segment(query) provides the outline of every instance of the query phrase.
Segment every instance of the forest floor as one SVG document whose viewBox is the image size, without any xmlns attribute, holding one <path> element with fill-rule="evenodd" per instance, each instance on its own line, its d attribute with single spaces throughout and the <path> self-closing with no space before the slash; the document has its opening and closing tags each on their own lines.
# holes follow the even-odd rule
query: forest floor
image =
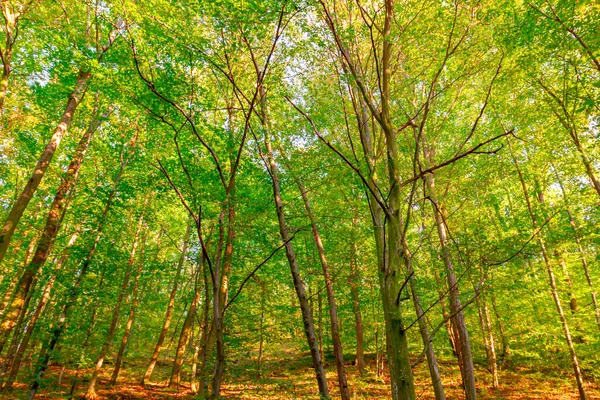
<svg viewBox="0 0 600 400">
<path fill-rule="evenodd" d="M 263 378 L 257 379 L 256 360 L 241 360 L 229 363 L 222 392 L 223 397 L 229 399 L 318 399 L 316 384 L 309 357 L 299 359 L 297 355 L 282 353 L 278 357 L 266 359 L 263 364 Z M 500 388 L 493 390 L 490 375 L 482 366 L 477 366 L 479 399 L 536 400 L 540 399 L 564 400 L 579 399 L 572 374 L 561 374 L 558 370 L 536 371 L 525 368 L 508 369 L 500 371 Z M 178 390 L 167 388 L 170 365 L 158 365 L 152 383 L 143 386 L 138 382 L 145 368 L 145 362 L 127 363 L 119 379 L 119 384 L 113 387 L 107 386 L 111 371 L 110 364 L 105 368 L 96 389 L 100 399 L 191 399 L 188 376 L 182 376 L 183 383 Z M 346 367 L 352 399 L 381 399 L 390 398 L 389 379 L 387 372 L 380 378 L 370 371 L 368 376 L 361 378 L 356 367 L 347 362 Z M 63 399 L 70 392 L 76 372 L 53 365 L 47 374 L 43 387 L 36 399 Z M 454 360 L 444 360 L 439 363 L 447 399 L 464 399 L 460 386 L 460 374 Z M 414 369 L 417 399 L 435 399 L 430 387 L 427 366 L 423 362 Z M 328 359 L 326 365 L 327 376 L 332 398 L 338 398 L 337 377 L 334 360 Z M 74 392 L 77 399 L 83 397 L 91 370 L 79 370 Z M 16 384 L 13 391 L 0 395 L 1 399 L 24 399 L 27 395 L 27 387 L 23 384 Z M 600 399 L 600 384 L 588 382 L 586 388 L 589 400 Z M 377 370 L 375 356 L 370 354 L 367 358 L 369 371 Z"/>
</svg>

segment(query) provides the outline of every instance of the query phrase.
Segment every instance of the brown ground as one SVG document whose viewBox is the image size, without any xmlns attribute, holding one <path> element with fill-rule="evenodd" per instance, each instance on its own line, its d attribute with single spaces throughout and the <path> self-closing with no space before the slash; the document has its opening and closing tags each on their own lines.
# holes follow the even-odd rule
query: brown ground
<svg viewBox="0 0 600 400">
<path fill-rule="evenodd" d="M 263 379 L 256 379 L 255 360 L 241 361 L 229 364 L 222 396 L 229 399 L 318 399 L 314 377 L 310 364 L 310 359 L 294 359 L 292 354 L 281 353 L 280 358 L 265 360 Z M 524 368 L 517 368 L 500 372 L 500 388 L 495 390 L 491 386 L 490 374 L 479 366 L 477 375 L 480 399 L 535 400 L 541 399 L 572 400 L 578 399 L 577 390 L 571 375 L 549 371 L 545 374 Z M 143 374 L 144 364 L 140 362 L 126 365 L 119 379 L 120 384 L 111 388 L 106 385 L 110 376 L 111 366 L 106 367 L 97 387 L 97 392 L 101 399 L 191 399 L 188 381 L 178 390 L 166 388 L 169 369 L 167 365 L 159 366 L 153 383 L 144 387 L 139 384 L 139 377 Z M 378 377 L 372 372 L 365 378 L 361 378 L 356 368 L 348 363 L 347 370 L 352 399 L 381 399 L 390 397 L 388 376 Z M 58 366 L 53 366 L 48 373 L 42 390 L 36 398 L 43 399 L 63 399 L 70 390 L 75 372 Z M 441 362 L 440 368 L 446 393 L 448 399 L 464 399 L 460 387 L 460 375 L 453 360 Z M 416 391 L 419 399 L 433 399 L 433 393 L 428 384 L 428 372 L 425 364 L 421 364 L 415 369 L 416 379 Z M 335 364 L 328 361 L 326 370 L 332 397 L 337 398 Z M 14 391 L 4 394 L 3 399 L 26 399 L 27 387 L 21 384 L 16 387 Z M 81 398 L 86 386 L 86 377 L 92 371 L 81 371 L 75 391 L 76 398 Z M 588 400 L 600 399 L 600 388 L 597 384 L 587 383 Z M 370 370 L 375 371 L 375 360 L 371 357 L 369 361 Z M 58 384 L 61 371 L 62 377 Z"/>
</svg>

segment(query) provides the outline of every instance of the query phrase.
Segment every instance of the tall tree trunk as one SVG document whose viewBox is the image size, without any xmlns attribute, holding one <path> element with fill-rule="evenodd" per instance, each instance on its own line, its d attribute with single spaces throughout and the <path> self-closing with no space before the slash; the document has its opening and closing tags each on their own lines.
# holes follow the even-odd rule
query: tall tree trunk
<svg viewBox="0 0 600 400">
<path fill-rule="evenodd" d="M 563 257 L 557 252 L 555 252 L 555 256 L 558 258 L 560 266 L 563 272 L 564 276 L 568 289 L 569 301 L 569 305 L 571 312 L 575 313 L 578 309 L 577 300 L 575 296 L 573 286 L 567 266 L 565 261 Z"/>
<path fill-rule="evenodd" d="M 502 351 L 500 355 L 501 362 L 502 368 L 509 363 L 511 355 L 510 344 L 505 329 L 504 324 L 498 312 L 498 309 L 496 305 L 496 301 L 493 292 L 490 292 L 490 297 L 493 311 L 497 322 L 498 328 L 500 332 L 502 345 Z"/>
<path fill-rule="evenodd" d="M 142 381 L 143 384 L 149 381 L 155 367 L 161 349 L 169 329 L 174 308 L 176 294 L 177 294 L 178 285 L 181 272 L 184 267 L 188 248 L 192 225 L 188 223 L 177 267 L 177 269 L 172 288 L 162 329 L 150 361 Z"/>
<path fill-rule="evenodd" d="M 145 261 L 144 259 L 145 245 L 142 249 L 138 268 L 134 282 L 134 286 L 132 294 L 131 293 L 132 302 L 121 343 L 115 361 L 115 365 L 108 385 L 115 385 L 118 379 L 125 351 L 130 338 L 131 332 L 136 311 L 139 306 L 142 297 L 139 293 L 139 283 Z"/>
<path fill-rule="evenodd" d="M 68 252 L 70 248 L 75 242 L 79 236 L 80 225 L 75 228 L 75 232 L 70 237 L 66 247 L 58 261 L 45 287 L 41 297 L 27 325 L 23 334 L 23 338 L 19 341 L 15 336 L 6 356 L 6 363 L 4 373 L 9 372 L 8 379 L 4 382 L 3 388 L 11 388 L 20 366 L 23 355 L 29 343 L 33 330 L 46 306 L 50 298 L 50 293 L 56 279 L 56 274 L 61 269 L 67 258 Z"/>
<path fill-rule="evenodd" d="M 355 230 L 357 223 L 356 219 L 353 215 L 352 220 L 352 226 L 350 264 L 351 272 L 350 270 L 349 282 L 351 290 L 353 305 L 353 311 L 355 318 L 356 344 L 356 362 L 361 376 L 365 376 L 366 366 L 364 355 L 364 334 L 361 309 L 360 304 L 360 298 L 358 290 L 360 279 L 358 269 L 357 251 L 356 244 Z"/>
<path fill-rule="evenodd" d="M 535 235 L 540 246 L 548 275 L 551 294 L 555 304 L 559 318 L 561 322 L 567 345 L 569 349 L 572 365 L 574 371 L 580 399 L 587 400 L 582 375 L 567 320 L 563 310 L 558 291 L 555 277 L 544 239 L 540 231 L 535 213 L 534 213 L 529 194 L 523 175 L 516 157 L 512 153 L 512 158 L 518 173 L 519 178 L 527 206 L 532 222 L 533 229 L 536 231 Z M 506 139 L 511 149 L 510 142 Z"/>
<path fill-rule="evenodd" d="M 324 248 L 316 222 L 305 187 L 299 178 L 297 184 L 303 200 L 307 215 L 311 223 L 312 232 L 322 268 L 326 287 L 330 316 L 330 322 L 332 339 L 338 377 L 338 382 L 341 396 L 343 400 L 350 400 L 350 395 L 344 365 L 343 349 L 340 337 L 337 310 L 333 289 L 333 284 Z"/>
<path fill-rule="evenodd" d="M 314 328 L 313 321 L 304 283 L 301 278 L 297 259 L 291 242 L 293 238 L 287 225 L 281 193 L 278 168 L 274 157 L 270 139 L 270 132 L 266 106 L 266 97 L 263 89 L 261 94 L 262 98 L 261 109 L 261 117 L 263 126 L 265 129 L 265 144 L 267 152 L 267 167 L 271 175 L 273 193 L 281 238 L 284 243 L 287 258 L 302 313 L 304 330 L 309 348 L 320 394 L 324 398 L 329 398 L 329 392 L 325 373 Z"/>
<path fill-rule="evenodd" d="M 1 54 L 2 68 L 2 74 L 0 78 L 0 116 L 3 114 L 8 87 L 8 83 L 11 72 L 11 65 L 13 53 L 13 49 L 18 33 L 18 23 L 19 17 L 32 5 L 25 6 L 25 11 L 14 13 L 11 9 L 11 2 L 7 1 L 3 1 L 0 5 L 4 22 L 3 30 L 5 35 L 5 48 L 0 50 Z"/>
<path fill-rule="evenodd" d="M 380 125 L 386 137 L 388 177 L 391 188 L 388 205 L 383 205 L 383 199 L 377 197 L 378 189 L 374 174 L 376 163 L 376 158 L 373 148 L 370 126 L 365 103 L 358 100 L 354 105 L 365 158 L 369 164 L 371 173 L 365 187 L 372 219 L 376 249 L 380 292 L 382 297 L 385 331 L 386 350 L 390 372 L 390 381 L 393 400 L 411 400 L 416 398 L 411 364 L 408 351 L 408 344 L 403 321 L 399 290 L 401 286 L 402 266 L 412 268 L 411 256 L 402 233 L 403 227 L 399 186 L 398 151 L 389 115 L 389 104 L 382 112 L 383 120 Z M 386 1 L 386 25 L 388 30 L 393 13 L 391 1 Z M 385 96 L 389 96 L 389 77 L 386 72 L 385 86 Z M 389 48 L 386 44 L 385 49 L 386 65 L 389 64 Z M 382 101 L 386 104 L 390 97 L 383 97 Z M 436 378 L 432 375 L 432 381 L 437 382 Z"/>
<path fill-rule="evenodd" d="M 274 157 L 273 151 L 270 138 L 271 133 L 268 113 L 266 91 L 264 86 L 260 85 L 260 104 L 259 113 L 264 131 L 264 139 L 266 150 L 266 158 L 265 163 L 271 178 L 273 194 L 281 239 L 284 244 L 285 250 L 293 281 L 294 286 L 300 305 L 302 316 L 304 330 L 309 348 L 319 390 L 320 396 L 324 398 L 329 398 L 329 390 L 316 335 L 311 311 L 305 289 L 305 285 L 301 278 L 297 259 L 291 242 L 293 237 L 290 233 L 289 227 L 286 220 L 282 198 L 278 167 Z"/>
<path fill-rule="evenodd" d="M 262 369 L 264 346 L 264 324 L 265 318 L 266 300 L 267 294 L 266 285 L 266 281 L 261 279 L 256 278 L 259 283 L 261 290 L 260 307 L 261 313 L 259 330 L 260 334 L 259 339 L 259 347 L 257 361 L 257 378 L 260 379 L 262 378 Z"/>
<path fill-rule="evenodd" d="M 202 266 L 203 270 L 205 300 L 203 305 L 202 318 L 202 325 L 199 330 L 200 337 L 198 346 L 195 350 L 195 352 L 190 380 L 190 390 L 193 395 L 200 394 L 199 398 L 204 398 L 206 393 L 206 352 L 208 340 L 208 335 L 210 335 L 209 318 L 210 302 L 209 285 L 205 266 Z M 197 365 L 200 361 L 201 370 L 200 375 L 200 380 L 196 382 L 197 372 Z"/>
<path fill-rule="evenodd" d="M 113 308 L 112 318 L 110 323 L 108 332 L 96 362 L 85 396 L 86 399 L 96 399 L 97 395 L 95 390 L 95 386 L 106 356 L 112 344 L 113 339 L 116 333 L 119 317 L 121 305 L 128 289 L 133 265 L 135 261 L 136 254 L 139 243 L 139 238 L 143 224 L 144 214 L 142 213 L 139 218 L 131 249 L 129 258 L 126 269 L 116 302 Z"/>
<path fill-rule="evenodd" d="M 201 334 L 202 332 L 202 327 L 199 327 L 199 336 L 198 341 L 193 344 L 192 347 L 193 352 L 191 368 L 190 377 L 190 392 L 193 396 L 198 393 L 198 385 L 196 380 L 198 363 L 200 354 L 200 343 L 202 340 Z"/>
<path fill-rule="evenodd" d="M 580 238 L 578 224 L 570 209 L 570 203 L 565 190 L 563 182 L 560 177 L 556 168 L 552 165 L 556 177 L 562 192 L 565 208 L 565 210 L 569 216 L 569 220 L 577 246 L 579 255 L 582 265 L 582 266 L 590 292 L 595 313 L 597 327 L 600 331 L 600 308 L 598 304 L 597 295 L 589 270 L 587 258 Z"/>
<path fill-rule="evenodd" d="M 16 322 L 14 329 L 12 333 L 12 339 L 9 347 L 7 353 L 6 360 L 10 360 L 20 341 L 23 330 L 23 325 L 29 313 L 28 311 L 31 300 L 35 292 L 38 281 L 37 277 L 32 280 L 31 289 L 27 295 L 24 301 Z M 0 353 L 2 352 L 6 343 L 8 343 L 8 338 L 4 338 L 0 344 Z M 5 368 L 7 365 L 5 363 Z"/>
<path fill-rule="evenodd" d="M 77 178 L 88 147 L 95 132 L 103 119 L 108 118 L 108 112 L 103 115 L 101 119 L 93 117 L 91 123 L 81 138 L 62 182 L 57 191 L 50 209 L 45 226 L 35 252 L 33 258 L 23 273 L 17 284 L 13 298 L 4 317 L 0 330 L 5 334 L 1 335 L 6 338 L 14 326 L 23 307 L 35 277 L 43 267 L 49 255 L 56 237 L 59 231 L 61 219 L 67 209 L 67 199 Z M 0 340 L 0 352 L 4 342 Z"/>
<path fill-rule="evenodd" d="M 320 356 L 323 361 L 325 361 L 325 356 L 323 342 L 323 334 L 322 311 L 322 296 L 320 290 L 316 292 L 317 298 L 316 329 L 316 333 L 318 341 L 319 351 Z M 311 308 L 314 319 L 314 301 L 312 300 L 313 296 L 309 294 L 311 301 Z"/>
<path fill-rule="evenodd" d="M 446 398 L 438 363 L 435 354 L 433 343 L 433 339 L 430 334 L 425 317 L 425 313 L 423 309 L 417 289 L 415 280 L 410 276 L 409 283 L 418 322 L 419 330 L 425 349 L 425 354 L 427 359 L 428 367 L 436 400 L 445 400 Z"/>
<path fill-rule="evenodd" d="M 4 317 L 4 313 L 7 307 L 13 298 L 14 290 L 16 286 L 19 281 L 20 276 L 18 273 L 13 275 L 12 281 L 8 285 L 3 297 L 0 312 L 3 312 L 2 317 Z M 29 259 L 35 248 L 39 237 L 39 233 L 37 231 L 31 239 L 29 244 L 25 252 L 23 262 L 21 265 L 23 268 L 27 266 L 29 262 Z"/>
<path fill-rule="evenodd" d="M 391 188 L 387 206 L 383 204 L 383 199 L 376 197 L 379 189 L 374 177 L 376 158 L 373 149 L 370 127 L 365 104 L 361 100 L 355 108 L 364 155 L 370 166 L 371 175 L 365 186 L 373 224 L 376 248 L 380 291 L 382 298 L 385 327 L 385 338 L 393 400 L 411 400 L 416 398 L 411 364 L 408 349 L 408 344 L 402 314 L 399 291 L 401 286 L 402 266 L 406 267 L 406 276 L 409 276 L 412 265 L 411 257 L 403 233 L 403 219 L 401 213 L 401 195 L 399 185 L 400 180 L 398 162 L 399 156 L 394 131 L 391 125 L 389 110 L 389 76 L 387 71 L 385 75 L 384 94 L 381 101 L 386 105 L 382 110 L 382 121 L 380 125 L 386 137 L 388 180 Z M 386 30 L 388 34 L 393 12 L 393 1 L 386 1 Z M 389 69 L 390 48 L 385 44 L 384 49 L 385 63 Z M 432 381 L 437 382 L 436 378 L 432 375 Z"/>
<path fill-rule="evenodd" d="M 206 382 L 208 357 L 212 350 L 211 339 L 213 335 L 213 324 L 209 322 L 210 313 L 209 310 L 211 300 L 208 275 L 207 270 L 207 266 L 205 263 L 202 267 L 204 282 L 204 286 L 205 298 L 203 308 L 204 318 L 202 330 L 203 330 L 199 351 L 200 351 L 199 357 L 200 361 L 200 373 L 198 381 L 198 396 L 201 398 L 205 398 L 207 394 L 207 386 Z"/>
<path fill-rule="evenodd" d="M 34 397 L 40 385 L 43 376 L 47 368 L 54 349 L 66 328 L 70 311 L 75 304 L 82 284 L 93 259 L 105 225 L 107 220 L 108 213 L 117 194 L 118 185 L 122 178 L 125 167 L 129 160 L 123 157 L 127 146 L 123 146 L 120 157 L 121 161 L 119 170 L 114 180 L 112 190 L 108 198 L 102 213 L 98 221 L 97 226 L 96 234 L 93 242 L 81 267 L 78 272 L 75 283 L 69 291 L 68 296 L 61 313 L 55 326 L 51 327 L 49 341 L 43 345 L 40 354 L 35 371 L 35 375 L 30 387 L 30 399 Z"/>
<path fill-rule="evenodd" d="M 459 341 L 458 352 L 459 363 L 465 392 L 467 400 L 475 400 L 477 396 L 475 373 L 469 336 L 464 317 L 457 280 L 452 259 L 448 245 L 448 236 L 446 226 L 446 219 L 444 213 L 444 208 L 438 199 L 435 186 L 435 175 L 431 173 L 426 175 L 424 179 L 428 198 L 432 205 L 440 245 L 441 253 L 445 265 L 451 316 L 451 324 Z M 419 136 L 422 141 L 423 152 L 425 160 L 431 165 L 433 161 L 432 156 L 433 149 L 430 144 L 426 144 L 423 132 L 420 132 Z"/>
<path fill-rule="evenodd" d="M 225 364 L 224 321 L 225 313 L 225 309 L 228 299 L 229 276 L 231 271 L 232 258 L 235 235 L 235 175 L 231 179 L 230 184 L 226 189 L 227 195 L 226 204 L 227 220 L 227 237 L 225 243 L 225 251 L 223 257 L 223 267 L 221 270 L 221 245 L 218 246 L 218 256 L 214 267 L 221 272 L 215 277 L 219 284 L 213 295 L 213 322 L 215 335 L 216 353 L 215 365 L 212 383 L 212 391 L 211 398 L 216 399 L 220 398 L 220 391 L 224 372 Z M 219 237 L 223 236 L 220 232 Z"/>
<path fill-rule="evenodd" d="M 188 344 L 192 330 L 192 325 L 196 314 L 197 308 L 200 298 L 201 291 L 196 288 L 194 292 L 194 296 L 186 315 L 179 337 L 169 383 L 169 388 L 178 388 L 181 380 L 181 371 L 184 359 L 186 345 Z"/>
<path fill-rule="evenodd" d="M 407 274 L 411 256 L 406 244 L 402 211 L 402 200 L 399 162 L 400 158 L 397 143 L 397 131 L 392 125 L 390 102 L 390 91 L 392 76 L 392 48 L 393 42 L 390 38 L 394 17 L 394 0 L 385 0 L 383 7 L 383 26 L 380 32 L 382 40 L 381 57 L 377 64 L 380 78 L 379 104 L 375 105 L 368 93 L 349 53 L 343 45 L 334 25 L 334 20 L 325 3 L 321 0 L 326 19 L 344 59 L 343 67 L 349 69 L 357 84 L 359 95 L 353 97 L 353 104 L 358 121 L 364 155 L 370 168 L 369 181 L 364 182 L 368 197 L 373 221 L 377 253 L 380 289 L 382 298 L 387 352 L 392 396 L 392 400 L 411 400 L 416 398 L 413 375 L 411 365 L 399 291 Z M 366 115 L 366 106 L 373 112 L 385 138 L 385 144 L 389 193 L 387 201 L 383 197 L 375 180 L 374 168 L 377 160 L 367 130 L 369 119 Z"/>
<path fill-rule="evenodd" d="M 8 372 L 8 376 L 3 386 L 3 389 L 10 389 L 12 386 L 19 370 L 24 353 L 27 348 L 33 331 L 50 298 L 51 291 L 56 279 L 56 275 L 61 269 L 67 258 L 69 250 L 79 236 L 80 226 L 77 226 L 74 233 L 71 236 L 63 253 L 57 262 L 51 275 L 45 287 L 41 297 L 30 320 L 29 320 L 22 339 L 17 343 L 12 344 L 8 352 L 5 372 Z"/>
<path fill-rule="evenodd" d="M 228 299 L 229 277 L 231 269 L 235 235 L 235 204 L 237 161 L 237 157 L 230 148 L 228 154 L 229 166 L 231 173 L 228 182 L 222 181 L 225 192 L 225 200 L 221 205 L 221 210 L 218 220 L 218 236 L 215 259 L 211 269 L 211 280 L 213 288 L 213 319 L 211 329 L 213 336 L 208 339 L 213 339 L 216 346 L 216 356 L 212 384 L 212 390 L 210 398 L 215 399 L 220 398 L 220 392 L 225 366 L 224 319 Z M 228 140 L 231 146 L 234 142 L 234 113 L 231 105 L 228 101 L 227 109 L 228 115 Z M 202 244 L 203 253 L 207 251 L 204 244 Z M 209 254 L 204 254 L 207 258 Z M 210 259 L 206 259 L 210 264 Z"/>
<path fill-rule="evenodd" d="M 15 229 L 32 197 L 40 183 L 67 129 L 73 118 L 74 112 L 81 101 L 85 93 L 87 84 L 91 76 L 90 72 L 82 71 L 78 75 L 74 89 L 70 95 L 60 121 L 55 130 L 38 161 L 31 177 L 28 181 L 23 190 L 12 207 L 3 225 L 2 231 L 0 233 L 0 265 L 8 248 Z M 5 331 L 7 328 L 3 326 L 0 330 Z"/>
<path fill-rule="evenodd" d="M 483 338 L 483 342 L 486 353 L 488 371 L 492 374 L 492 386 L 495 390 L 499 387 L 499 383 L 497 363 L 496 357 L 495 340 L 493 334 L 489 310 L 483 292 L 481 292 L 477 300 L 479 320 Z"/>
</svg>

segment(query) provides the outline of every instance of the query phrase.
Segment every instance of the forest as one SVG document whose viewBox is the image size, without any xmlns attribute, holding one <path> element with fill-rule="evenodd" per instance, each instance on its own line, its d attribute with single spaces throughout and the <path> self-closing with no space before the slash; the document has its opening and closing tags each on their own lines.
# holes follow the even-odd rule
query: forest
<svg viewBox="0 0 600 400">
<path fill-rule="evenodd" d="M 591 0 L 0 0 L 0 224 L 0 399 L 394 399 L 600 399 L 600 152 L 600 2 Z"/>
</svg>

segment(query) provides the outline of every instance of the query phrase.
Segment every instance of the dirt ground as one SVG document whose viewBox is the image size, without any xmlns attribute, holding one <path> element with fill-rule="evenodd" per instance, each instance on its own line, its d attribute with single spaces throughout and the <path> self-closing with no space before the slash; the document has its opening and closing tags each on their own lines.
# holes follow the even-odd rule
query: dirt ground
<svg viewBox="0 0 600 400">
<path fill-rule="evenodd" d="M 309 358 L 297 359 L 290 354 L 264 360 L 262 379 L 257 378 L 256 360 L 241 360 L 228 363 L 222 394 L 225 399 L 319 399 Z M 480 399 L 503 399 L 512 400 L 533 399 L 574 400 L 579 398 L 574 380 L 570 374 L 553 372 L 544 373 L 524 368 L 518 368 L 500 371 L 500 388 L 492 389 L 490 374 L 479 365 L 477 369 L 477 383 Z M 118 385 L 111 387 L 107 386 L 111 371 L 110 365 L 105 368 L 96 389 L 101 399 L 191 399 L 189 376 L 183 375 L 182 386 L 178 389 L 167 388 L 170 365 L 159 365 L 151 383 L 143 387 L 139 382 L 145 366 L 141 359 L 139 363 L 128 363 L 120 376 Z M 390 397 L 389 378 L 386 372 L 380 377 L 375 374 L 376 364 L 374 356 L 369 356 L 368 361 L 369 374 L 362 378 L 356 368 L 349 361 L 346 366 L 352 399 L 382 399 Z M 42 389 L 36 397 L 40 399 L 65 399 L 71 390 L 76 372 L 54 364 L 46 376 Z M 460 383 L 460 374 L 454 360 L 445 360 L 439 364 L 447 399 L 463 399 Z M 419 399 L 434 399 L 433 392 L 430 388 L 428 373 L 426 364 L 421 364 L 415 368 L 416 393 Z M 326 371 L 332 398 L 337 398 L 339 392 L 336 386 L 337 376 L 333 360 L 327 360 Z M 74 397 L 82 399 L 91 370 L 80 370 L 75 384 Z M 27 399 L 27 385 L 17 384 L 14 390 L 3 394 L 2 399 Z M 600 387 L 596 384 L 588 382 L 586 387 L 589 400 L 600 399 Z"/>
</svg>

